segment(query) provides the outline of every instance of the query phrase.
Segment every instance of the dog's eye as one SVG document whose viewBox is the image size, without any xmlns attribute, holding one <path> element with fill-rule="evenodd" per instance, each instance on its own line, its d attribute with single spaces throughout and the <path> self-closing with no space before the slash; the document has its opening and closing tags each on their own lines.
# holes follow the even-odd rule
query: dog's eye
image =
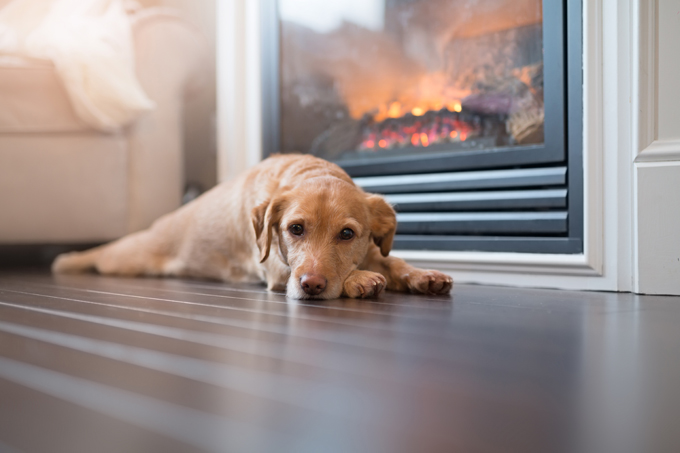
<svg viewBox="0 0 680 453">
<path fill-rule="evenodd" d="M 299 236 L 303 234 L 304 230 L 303 226 L 299 224 L 294 224 L 289 227 L 289 231 L 294 235 Z"/>
<path fill-rule="evenodd" d="M 345 228 L 340 234 L 340 238 L 344 240 L 348 240 L 353 238 L 355 233 L 354 232 L 354 231 L 348 228 Z"/>
</svg>

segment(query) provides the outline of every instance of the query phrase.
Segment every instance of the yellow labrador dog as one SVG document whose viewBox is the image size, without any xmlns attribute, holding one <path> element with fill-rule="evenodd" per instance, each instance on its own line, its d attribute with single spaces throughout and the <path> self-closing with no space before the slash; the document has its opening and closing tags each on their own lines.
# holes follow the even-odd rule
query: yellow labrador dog
<svg viewBox="0 0 680 453">
<path fill-rule="evenodd" d="M 107 275 L 130 276 L 164 276 L 214 279 L 229 282 L 266 282 L 269 290 L 286 290 L 288 297 L 295 299 L 330 299 L 342 296 L 353 298 L 377 297 L 384 289 L 427 294 L 448 294 L 452 287 L 452 278 L 440 272 L 414 268 L 401 259 L 389 256 L 396 228 L 395 211 L 381 196 L 364 193 L 339 166 L 309 155 L 279 155 L 268 158 L 234 181 L 219 185 L 192 202 L 156 221 L 149 229 L 131 234 L 116 241 L 87 251 L 59 255 L 52 266 L 55 273 L 76 273 L 94 271 Z"/>
</svg>

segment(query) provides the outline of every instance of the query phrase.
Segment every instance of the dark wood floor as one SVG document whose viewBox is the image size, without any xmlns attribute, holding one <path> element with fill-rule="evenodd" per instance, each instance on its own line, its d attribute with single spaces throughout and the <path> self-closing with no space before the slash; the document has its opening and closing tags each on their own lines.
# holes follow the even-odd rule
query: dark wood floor
<svg viewBox="0 0 680 453">
<path fill-rule="evenodd" d="M 678 452 L 680 443 L 680 298 L 482 287 L 457 285 L 451 297 L 422 297 L 389 293 L 374 301 L 341 300 L 313 303 L 294 302 L 261 287 L 172 280 L 106 278 L 98 276 L 52 276 L 45 272 L 4 272 L 0 273 L 0 452 L 162 452 L 185 451 L 273 452 Z"/>
</svg>

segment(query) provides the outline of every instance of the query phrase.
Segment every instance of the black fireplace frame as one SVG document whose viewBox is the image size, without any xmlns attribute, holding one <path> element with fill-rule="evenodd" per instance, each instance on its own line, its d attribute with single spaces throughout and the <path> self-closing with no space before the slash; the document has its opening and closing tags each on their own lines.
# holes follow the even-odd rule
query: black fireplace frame
<svg viewBox="0 0 680 453">
<path fill-rule="evenodd" d="M 582 0 L 543 0 L 544 94 L 545 118 L 544 132 L 545 143 L 538 145 L 497 148 L 491 150 L 457 151 L 446 154 L 447 144 L 429 148 L 433 152 L 423 153 L 421 149 L 416 155 L 346 159 L 336 162 L 353 177 L 417 174 L 493 169 L 504 169 L 561 166 L 567 166 L 567 188 L 568 233 L 559 237 L 501 236 L 439 236 L 433 235 L 405 236 L 395 241 L 395 248 L 418 250 L 465 250 L 511 252 L 579 254 L 583 252 L 584 217 L 583 212 L 583 135 Z M 280 31 L 277 0 L 263 0 L 261 21 L 262 79 L 262 134 L 263 157 L 278 152 L 280 141 L 279 73 L 280 69 Z"/>
</svg>

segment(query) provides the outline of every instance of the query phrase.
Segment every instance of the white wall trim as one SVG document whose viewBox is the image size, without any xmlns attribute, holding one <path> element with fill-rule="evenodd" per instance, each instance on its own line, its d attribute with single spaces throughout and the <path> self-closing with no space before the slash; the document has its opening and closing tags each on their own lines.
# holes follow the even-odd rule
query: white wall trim
<svg viewBox="0 0 680 453">
<path fill-rule="evenodd" d="M 640 151 L 634 160 L 636 163 L 649 162 L 653 162 L 676 161 L 680 160 L 680 140 L 655 140 L 648 146 Z"/>
<path fill-rule="evenodd" d="M 217 22 L 218 38 L 217 43 L 218 103 L 218 178 L 220 182 L 231 180 L 261 160 L 262 152 L 262 121 L 260 45 L 260 1 L 220 0 L 217 4 Z"/>
<path fill-rule="evenodd" d="M 634 40 L 636 44 L 633 50 L 634 60 L 639 62 L 635 76 L 638 93 L 633 99 L 634 113 L 638 127 L 633 131 L 637 133 L 637 153 L 641 152 L 650 146 L 658 138 L 657 103 L 658 96 L 657 77 L 658 55 L 657 51 L 658 45 L 657 39 L 658 15 L 657 1 L 653 0 L 636 0 L 635 22 L 640 26 L 635 27 Z"/>
<path fill-rule="evenodd" d="M 621 291 L 631 291 L 633 287 L 632 231 L 634 214 L 633 169 L 632 161 L 635 155 L 634 137 L 637 126 L 633 110 L 633 101 L 637 93 L 635 84 L 637 68 L 634 52 L 636 48 L 635 35 L 640 23 L 636 21 L 638 0 L 604 0 L 603 20 L 604 24 L 603 57 L 604 68 L 603 81 L 604 109 L 602 113 L 605 126 L 605 143 L 603 148 L 606 178 L 605 212 L 606 222 L 603 232 L 610 254 L 607 263 L 615 280 L 615 289 Z"/>
<path fill-rule="evenodd" d="M 245 117 L 239 114 L 239 109 L 245 108 L 244 88 L 245 84 L 245 73 L 238 69 L 244 65 L 245 55 L 245 49 L 243 45 L 245 33 L 245 24 L 244 19 L 245 3 L 240 0 L 222 0 L 217 2 L 217 112 L 218 154 L 217 158 L 218 168 L 218 181 L 222 182 L 234 177 L 236 168 L 242 167 L 243 155 L 237 151 L 245 148 Z"/>
<path fill-rule="evenodd" d="M 637 95 L 633 99 L 633 110 L 638 127 L 633 130 L 637 137 L 637 148 L 634 163 L 653 162 L 660 162 L 680 160 L 680 140 L 658 140 L 658 131 L 658 28 L 659 24 L 658 15 L 658 0 L 636 0 L 635 20 L 639 26 L 635 28 L 634 60 L 638 62 L 635 75 L 635 83 L 637 87 Z"/>
<path fill-rule="evenodd" d="M 634 68 L 633 83 L 636 90 L 632 98 L 633 122 L 638 126 L 632 130 L 635 147 L 633 161 L 639 157 L 639 152 L 651 144 L 657 138 L 656 103 L 656 97 L 655 84 L 650 84 L 656 77 L 656 63 L 649 56 L 656 53 L 656 43 L 654 39 L 650 39 L 650 30 L 656 26 L 656 13 L 654 1 L 636 0 L 633 12 L 634 21 L 638 26 L 633 29 L 633 61 L 637 61 L 638 65 Z M 638 292 L 639 286 L 638 249 L 638 225 L 636 220 L 638 216 L 638 178 L 634 170 L 632 185 L 631 248 L 632 270 L 631 268 L 632 291 Z"/>
<path fill-rule="evenodd" d="M 583 192 L 584 226 L 584 252 L 586 264 L 600 275 L 604 274 L 606 254 L 606 246 L 604 234 L 605 212 L 605 185 L 607 180 L 604 171 L 604 95 L 603 86 L 604 82 L 603 59 L 603 5 L 602 0 L 583 2 L 583 135 L 583 178 L 584 188 Z"/>
</svg>

